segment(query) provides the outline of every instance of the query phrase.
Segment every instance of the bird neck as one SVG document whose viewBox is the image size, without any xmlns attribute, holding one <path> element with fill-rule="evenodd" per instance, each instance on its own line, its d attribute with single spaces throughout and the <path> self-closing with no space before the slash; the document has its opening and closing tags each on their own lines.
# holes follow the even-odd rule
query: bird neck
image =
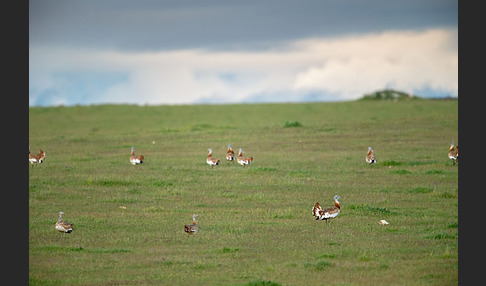
<svg viewBox="0 0 486 286">
<path fill-rule="evenodd" d="M 339 210 L 340 208 L 340 204 L 337 199 L 336 201 L 335 199 L 335 205 Z"/>
</svg>

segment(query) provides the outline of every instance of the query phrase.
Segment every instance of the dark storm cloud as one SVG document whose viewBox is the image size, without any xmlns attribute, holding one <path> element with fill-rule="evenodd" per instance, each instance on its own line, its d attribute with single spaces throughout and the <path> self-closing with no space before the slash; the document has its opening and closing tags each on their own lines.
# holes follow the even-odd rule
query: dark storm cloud
<svg viewBox="0 0 486 286">
<path fill-rule="evenodd" d="M 319 37 L 407 29 L 421 29 L 439 27 L 457 27 L 457 1 L 444 0 L 440 1 L 393 1 L 389 0 L 337 1 L 294 1 L 290 0 L 278 1 L 142 1 L 98 1 L 30 0 L 29 5 L 30 19 L 29 26 L 30 45 L 40 45 L 45 44 L 67 46 L 106 48 L 127 51 L 155 51 L 173 49 L 201 48 L 232 49 L 272 48 L 272 43 L 290 41 L 298 38 Z"/>
</svg>

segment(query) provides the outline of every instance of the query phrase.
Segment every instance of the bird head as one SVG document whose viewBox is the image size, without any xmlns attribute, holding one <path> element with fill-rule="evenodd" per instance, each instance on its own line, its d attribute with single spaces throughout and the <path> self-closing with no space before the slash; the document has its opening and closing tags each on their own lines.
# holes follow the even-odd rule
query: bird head
<svg viewBox="0 0 486 286">
<path fill-rule="evenodd" d="M 338 201 L 341 197 L 337 195 L 335 195 L 334 198 L 335 201 Z"/>
</svg>

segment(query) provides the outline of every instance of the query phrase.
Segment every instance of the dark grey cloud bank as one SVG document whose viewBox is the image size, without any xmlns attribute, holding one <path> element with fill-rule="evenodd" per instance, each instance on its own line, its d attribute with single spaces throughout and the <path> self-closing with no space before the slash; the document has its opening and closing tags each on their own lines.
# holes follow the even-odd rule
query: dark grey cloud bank
<svg viewBox="0 0 486 286">
<path fill-rule="evenodd" d="M 239 48 L 271 48 L 275 42 L 284 42 L 298 38 L 323 37 L 385 31 L 386 30 L 421 29 L 441 27 L 457 27 L 458 15 L 458 1 L 442 0 L 427 1 L 419 0 L 396 1 L 390 0 L 367 0 L 351 1 L 347 0 L 295 1 L 290 0 L 278 1 L 131 1 L 124 0 L 114 1 L 102 0 L 98 1 L 30 0 L 29 5 L 29 37 L 31 45 L 52 45 L 106 48 L 120 50 L 155 51 L 171 49 L 206 48 L 226 49 Z"/>
</svg>

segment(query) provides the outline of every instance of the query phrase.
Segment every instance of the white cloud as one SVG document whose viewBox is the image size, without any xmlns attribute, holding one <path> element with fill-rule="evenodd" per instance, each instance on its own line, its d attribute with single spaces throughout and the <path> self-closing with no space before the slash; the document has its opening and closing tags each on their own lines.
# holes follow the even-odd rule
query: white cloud
<svg viewBox="0 0 486 286">
<path fill-rule="evenodd" d="M 457 96 L 458 88 L 458 53 L 457 30 L 434 29 L 423 31 L 402 31 L 334 38 L 319 38 L 300 40 L 272 50 L 260 51 L 221 51 L 191 50 L 165 51 L 149 53 L 130 53 L 59 47 L 30 47 L 30 100 L 40 95 L 46 87 L 42 77 L 50 80 L 49 88 L 59 88 L 57 94 L 66 97 L 67 103 L 73 91 L 62 89 L 66 85 L 56 81 L 56 75 L 67 73 L 127 73 L 126 80 L 111 84 L 99 92 L 95 103 L 176 104 L 188 104 L 212 98 L 221 98 L 226 102 L 241 102 L 253 97 L 269 95 L 274 99 L 276 94 L 282 97 L 281 101 L 289 100 L 310 93 L 332 94 L 334 99 L 351 100 L 378 89 L 391 88 L 411 92 L 428 87 L 446 92 L 450 95 Z M 74 104 L 89 104 L 93 102 L 75 102 Z M 101 75 L 97 80 L 104 81 Z"/>
</svg>

